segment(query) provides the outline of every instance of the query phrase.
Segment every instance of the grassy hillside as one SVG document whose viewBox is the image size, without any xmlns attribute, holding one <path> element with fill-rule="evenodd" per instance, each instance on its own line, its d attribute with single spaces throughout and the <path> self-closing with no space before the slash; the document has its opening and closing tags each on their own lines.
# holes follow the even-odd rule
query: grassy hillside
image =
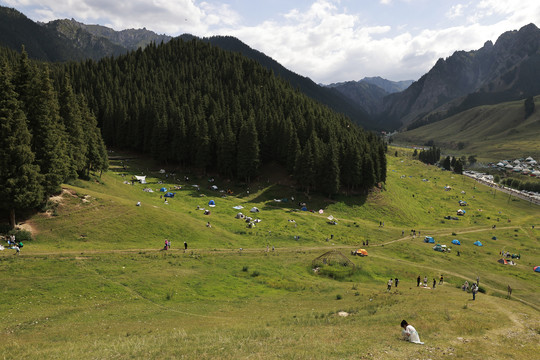
<svg viewBox="0 0 540 360">
<path fill-rule="evenodd" d="M 248 188 L 216 178 L 216 183 L 177 170 L 175 177 L 158 174 L 159 166 L 141 159 L 125 160 L 126 170 L 114 159 L 112 170 L 100 179 L 65 186 L 66 192 L 51 201 L 48 214 L 37 215 L 23 224 L 35 232 L 35 240 L 26 243 L 18 257 L 10 250 L 0 251 L 0 270 L 3 274 L 0 292 L 1 335 L 0 352 L 7 358 L 29 359 L 75 358 L 88 359 L 167 358 L 238 359 L 248 358 L 341 359 L 432 358 L 533 358 L 536 353 L 540 330 L 539 276 L 531 267 L 540 265 L 538 207 L 496 192 L 473 181 L 412 160 L 410 152 L 399 150 L 399 157 L 388 156 L 389 173 L 386 188 L 367 197 L 353 195 L 332 200 L 315 196 L 310 198 L 287 186 L 267 184 L 265 178 Z M 351 276 L 326 277 L 312 272 L 312 260 L 329 250 L 339 250 L 358 267 Z M 133 175 L 148 174 L 149 188 L 181 186 L 166 205 L 159 192 L 143 193 L 144 185 L 123 183 Z M 424 346 L 401 342 L 399 323 L 405 318 L 418 329 Z M 432 234 L 438 243 L 450 245 L 451 239 L 458 238 L 463 244 L 449 253 L 434 252 L 421 238 Z M 233 218 L 240 204 L 245 215 L 253 205 L 262 210 L 254 216 L 263 220 L 250 229 L 243 220 Z M 475 301 L 458 287 L 466 280 L 473 282 L 479 275 L 482 291 Z M 501 250 L 522 254 L 515 267 L 496 263 Z M 430 284 L 442 274 L 445 282 L 434 289 L 416 288 L 416 276 L 427 276 Z M 443 220 L 445 215 L 455 215 L 460 198 L 469 202 L 466 215 L 458 220 Z M 368 240 L 369 257 L 352 257 L 349 252 Z M 218 204 L 207 217 L 196 206 L 207 208 L 210 198 Z M 210 184 L 235 191 L 231 196 L 208 189 Z M 386 292 L 386 280 L 399 277 L 399 286 Z M 317 212 L 297 211 L 299 200 Z M 160 252 L 165 237 L 172 241 L 172 249 Z M 327 215 L 336 216 L 338 225 L 328 225 Z M 506 299 L 506 286 L 513 287 L 512 299 Z M 484 247 L 473 246 L 475 240 L 483 241 Z M 183 251 L 183 240 L 188 241 L 188 251 Z M 422 234 L 412 238 L 411 229 Z M 287 203 L 273 200 L 287 198 Z"/>
<path fill-rule="evenodd" d="M 521 157 L 526 154 L 535 157 L 540 157 L 540 97 L 535 97 L 535 112 L 528 119 L 524 119 L 524 100 L 495 105 L 478 107 L 453 116 L 448 119 L 398 134 L 394 138 L 395 143 L 403 143 L 421 145 L 430 140 L 434 141 L 436 145 L 443 148 L 447 152 L 455 154 L 477 154 L 480 159 L 492 161 L 501 159 Z M 457 150 L 460 142 L 464 145 L 463 149 Z"/>
</svg>

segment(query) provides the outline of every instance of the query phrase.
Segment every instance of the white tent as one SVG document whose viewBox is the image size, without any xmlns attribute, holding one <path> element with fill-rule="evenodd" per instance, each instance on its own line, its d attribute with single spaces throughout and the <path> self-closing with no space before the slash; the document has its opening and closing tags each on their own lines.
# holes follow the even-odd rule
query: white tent
<svg viewBox="0 0 540 360">
<path fill-rule="evenodd" d="M 146 184 L 146 176 L 137 176 L 135 175 L 136 180 L 140 182 L 142 184 Z"/>
<path fill-rule="evenodd" d="M 164 169 L 160 169 L 159 172 L 160 174 L 164 174 L 166 171 Z"/>
<path fill-rule="evenodd" d="M 250 211 L 250 212 L 255 213 L 256 212 L 260 212 L 260 211 L 257 207 L 253 207 Z"/>
</svg>

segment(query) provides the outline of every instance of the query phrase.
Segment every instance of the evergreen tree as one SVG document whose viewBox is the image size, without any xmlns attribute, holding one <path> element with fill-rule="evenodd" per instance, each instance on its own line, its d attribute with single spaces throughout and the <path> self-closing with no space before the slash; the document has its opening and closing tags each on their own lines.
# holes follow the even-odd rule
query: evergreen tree
<svg viewBox="0 0 540 360">
<path fill-rule="evenodd" d="M 67 151 L 70 161 L 69 178 L 76 178 L 78 174 L 83 174 L 85 168 L 87 164 L 86 153 L 87 155 L 87 145 L 85 141 L 85 136 L 83 130 L 82 118 L 80 112 L 78 101 L 74 93 L 68 78 L 67 77 L 64 81 L 59 100 L 60 110 L 60 115 L 67 134 Z"/>
<path fill-rule="evenodd" d="M 60 122 L 58 101 L 49 76 L 49 71 L 46 66 L 39 74 L 33 78 L 30 88 L 28 89 L 26 109 L 29 128 L 32 135 L 31 148 L 35 155 L 35 161 L 44 177 L 43 185 L 46 196 L 60 191 L 60 184 L 66 179 L 69 169 L 69 159 L 67 153 L 66 137 L 62 123 Z"/>
<path fill-rule="evenodd" d="M 451 163 L 450 156 L 447 156 L 444 160 L 442 164 L 442 167 L 446 170 L 451 170 Z"/>
<path fill-rule="evenodd" d="M 364 156 L 363 158 L 362 171 L 362 186 L 365 191 L 366 191 L 375 185 L 376 180 L 375 173 L 374 164 L 371 156 Z"/>
<path fill-rule="evenodd" d="M 323 172 L 321 175 L 321 190 L 328 194 L 329 198 L 330 197 L 338 192 L 340 188 L 340 170 L 339 165 L 338 152 L 336 148 L 336 144 L 331 142 L 327 147 L 324 158 L 324 165 Z"/>
<path fill-rule="evenodd" d="M 252 112 L 248 118 L 241 126 L 238 138 L 237 163 L 237 173 L 238 177 L 245 180 L 249 183 L 252 177 L 257 174 L 259 163 L 259 142 L 254 120 L 254 116 Z"/>
<path fill-rule="evenodd" d="M 457 159 L 459 160 L 456 160 L 455 164 L 453 168 L 454 168 L 454 172 L 457 174 L 462 174 L 463 172 L 463 164 L 461 160 L 462 159 Z"/>
<path fill-rule="evenodd" d="M 0 207 L 9 212 L 9 222 L 13 228 L 16 223 L 16 211 L 28 209 L 35 207 L 43 200 L 43 189 L 40 184 L 41 178 L 38 167 L 34 162 L 34 155 L 31 149 L 31 136 L 26 124 L 26 120 L 23 111 L 19 108 L 19 104 L 10 79 L 11 73 L 6 64 L 3 64 L 0 73 L 0 198 Z"/>
</svg>

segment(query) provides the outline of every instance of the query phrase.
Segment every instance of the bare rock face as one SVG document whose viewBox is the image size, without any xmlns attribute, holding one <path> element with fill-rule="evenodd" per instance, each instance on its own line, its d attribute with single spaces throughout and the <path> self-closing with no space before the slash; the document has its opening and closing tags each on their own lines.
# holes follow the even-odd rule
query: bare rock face
<svg viewBox="0 0 540 360">
<path fill-rule="evenodd" d="M 444 115 L 478 105 L 518 99 L 522 96 L 540 94 L 540 74 L 537 70 L 537 65 L 540 61 L 540 30 L 532 23 L 516 31 L 510 31 L 501 35 L 494 44 L 488 40 L 480 50 L 466 52 L 458 51 L 446 59 L 439 59 L 433 68 L 405 91 L 387 96 L 383 101 L 382 117 L 391 122 L 400 122 L 403 128 L 416 121 L 425 121 L 428 116 L 434 116 L 434 110 L 439 109 L 437 119 L 444 117 Z"/>
</svg>

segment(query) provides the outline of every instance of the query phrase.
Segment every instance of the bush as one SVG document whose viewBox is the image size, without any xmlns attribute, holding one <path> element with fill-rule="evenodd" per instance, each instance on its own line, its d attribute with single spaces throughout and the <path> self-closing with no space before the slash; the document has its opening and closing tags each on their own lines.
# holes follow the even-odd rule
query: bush
<svg viewBox="0 0 540 360">
<path fill-rule="evenodd" d="M 336 296 L 336 300 L 341 300 L 342 299 L 342 295 L 341 294 L 337 294 Z"/>
<path fill-rule="evenodd" d="M 261 274 L 257 271 L 254 271 L 251 273 L 251 277 L 257 277 Z"/>
<path fill-rule="evenodd" d="M 17 242 L 21 241 L 23 242 L 27 241 L 31 241 L 33 240 L 32 235 L 29 231 L 23 230 L 12 230 L 8 232 L 8 235 L 15 235 L 16 240 Z"/>
<path fill-rule="evenodd" d="M 242 270 L 243 272 L 247 272 L 248 270 L 248 266 L 243 266 Z"/>
</svg>

